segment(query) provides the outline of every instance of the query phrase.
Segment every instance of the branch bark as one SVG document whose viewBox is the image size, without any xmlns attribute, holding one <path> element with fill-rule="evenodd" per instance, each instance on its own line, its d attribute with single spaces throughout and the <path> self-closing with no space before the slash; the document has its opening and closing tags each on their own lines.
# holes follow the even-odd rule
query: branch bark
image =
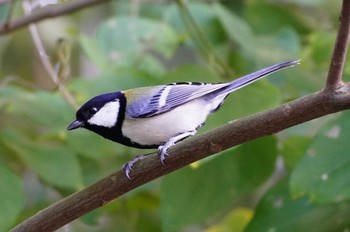
<svg viewBox="0 0 350 232">
<path fill-rule="evenodd" d="M 343 68 L 345 61 L 347 53 L 348 46 L 350 35 L 350 0 L 343 0 L 342 8 L 339 19 L 340 23 L 336 40 L 331 60 L 328 75 L 325 89 L 331 91 L 337 88 L 342 85 L 342 78 Z"/>
<path fill-rule="evenodd" d="M 161 164 L 157 154 L 153 154 L 135 164 L 132 174 L 132 180 L 127 179 L 122 170 L 118 171 L 106 177 L 92 185 L 56 203 L 34 215 L 11 230 L 12 232 L 27 231 L 25 232 L 53 231 L 81 216 L 95 209 L 104 205 L 135 188 L 196 161 L 239 144 L 261 137 L 273 134 L 285 129 L 328 114 L 350 109 L 350 83 L 342 84 L 341 77 L 349 39 L 350 0 L 344 0 L 341 16 L 341 23 L 330 67 L 326 86 L 324 90 L 317 92 L 283 105 L 227 124 L 214 130 L 190 138 L 169 149 L 169 156 L 166 161 L 166 168 Z"/>
<path fill-rule="evenodd" d="M 72 1 L 68 3 L 59 5 L 46 7 L 36 11 L 33 14 L 24 16 L 20 18 L 9 21 L 4 22 L 0 24 L 0 35 L 7 34 L 16 30 L 27 26 L 32 23 L 33 23 L 49 18 L 57 17 L 58 16 L 72 13 L 79 10 L 99 4 L 105 3 L 110 0 L 79 0 L 77 1 Z"/>
</svg>

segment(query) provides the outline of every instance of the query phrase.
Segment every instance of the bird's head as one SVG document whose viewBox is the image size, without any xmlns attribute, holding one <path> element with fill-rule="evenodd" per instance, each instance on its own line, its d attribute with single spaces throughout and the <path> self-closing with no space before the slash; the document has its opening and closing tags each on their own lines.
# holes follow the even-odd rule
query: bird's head
<svg viewBox="0 0 350 232">
<path fill-rule="evenodd" d="M 96 132 L 96 128 L 112 128 L 117 126 L 119 118 L 118 118 L 120 111 L 122 105 L 125 104 L 125 99 L 122 92 L 114 92 L 96 96 L 88 101 L 77 111 L 76 116 L 76 120 L 71 123 L 67 128 L 67 130 L 73 130 L 79 128 L 85 128 Z"/>
</svg>

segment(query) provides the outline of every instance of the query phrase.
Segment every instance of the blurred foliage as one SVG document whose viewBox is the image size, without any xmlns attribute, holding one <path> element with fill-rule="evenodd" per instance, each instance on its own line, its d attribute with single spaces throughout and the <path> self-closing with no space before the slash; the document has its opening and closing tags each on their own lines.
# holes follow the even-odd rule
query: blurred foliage
<svg viewBox="0 0 350 232">
<path fill-rule="evenodd" d="M 337 22 L 341 1 L 310 0 L 188 1 L 183 6 L 180 1 L 157 3 L 150 1 L 128 1 L 117 0 L 93 9 L 45 21 L 37 24 L 46 52 L 38 51 L 29 32 L 23 29 L 0 38 L 0 197 L 2 204 L 0 211 L 0 231 L 5 231 L 31 215 L 119 168 L 125 162 L 142 151 L 115 144 L 85 130 L 68 132 L 64 129 L 74 118 L 75 106 L 100 93 L 177 81 L 193 81 L 220 82 L 235 78 L 271 64 L 290 59 L 302 58 L 301 65 L 275 74 L 228 97 L 224 106 L 208 119 L 206 126 L 201 131 L 212 129 L 235 119 L 273 107 L 321 89 L 324 84 L 337 28 Z M 250 142 L 193 164 L 163 178 L 144 185 L 114 202 L 84 216 L 66 227 L 73 231 L 148 231 L 348 231 L 350 226 L 349 147 L 346 142 L 350 136 L 349 112 L 344 112 L 314 120 L 273 135 Z M 49 58 L 60 82 L 54 82 L 41 60 Z M 10 6 L 3 3 L 0 7 L 0 20 L 4 22 L 8 17 Z M 21 3 L 16 3 L 9 17 L 22 16 Z M 343 79 L 349 80 L 350 66 L 346 65 Z M 68 79 L 60 77 L 62 71 L 71 75 Z M 64 39 L 58 50 L 56 44 Z"/>
</svg>

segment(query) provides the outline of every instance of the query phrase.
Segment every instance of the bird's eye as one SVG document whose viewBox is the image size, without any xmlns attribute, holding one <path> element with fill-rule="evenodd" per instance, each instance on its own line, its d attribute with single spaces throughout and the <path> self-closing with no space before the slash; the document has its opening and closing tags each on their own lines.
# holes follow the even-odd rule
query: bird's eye
<svg viewBox="0 0 350 232">
<path fill-rule="evenodd" d="M 97 109 L 98 108 L 94 107 L 89 109 L 89 113 L 92 115 L 96 113 L 97 111 Z"/>
</svg>

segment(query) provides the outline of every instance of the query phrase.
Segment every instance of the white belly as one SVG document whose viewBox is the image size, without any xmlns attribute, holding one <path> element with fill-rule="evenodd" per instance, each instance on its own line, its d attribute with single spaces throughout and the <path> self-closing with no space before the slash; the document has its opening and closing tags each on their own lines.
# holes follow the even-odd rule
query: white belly
<svg viewBox="0 0 350 232">
<path fill-rule="evenodd" d="M 142 145 L 150 144 L 155 145 L 163 144 L 173 137 L 182 133 L 190 131 L 194 131 L 202 124 L 203 124 L 210 112 L 217 107 L 221 100 L 213 102 L 213 104 L 209 104 L 202 99 L 198 99 L 185 104 L 165 113 L 148 118 L 131 118 L 126 116 L 122 128 L 123 135 L 131 139 L 132 141 Z"/>
</svg>

